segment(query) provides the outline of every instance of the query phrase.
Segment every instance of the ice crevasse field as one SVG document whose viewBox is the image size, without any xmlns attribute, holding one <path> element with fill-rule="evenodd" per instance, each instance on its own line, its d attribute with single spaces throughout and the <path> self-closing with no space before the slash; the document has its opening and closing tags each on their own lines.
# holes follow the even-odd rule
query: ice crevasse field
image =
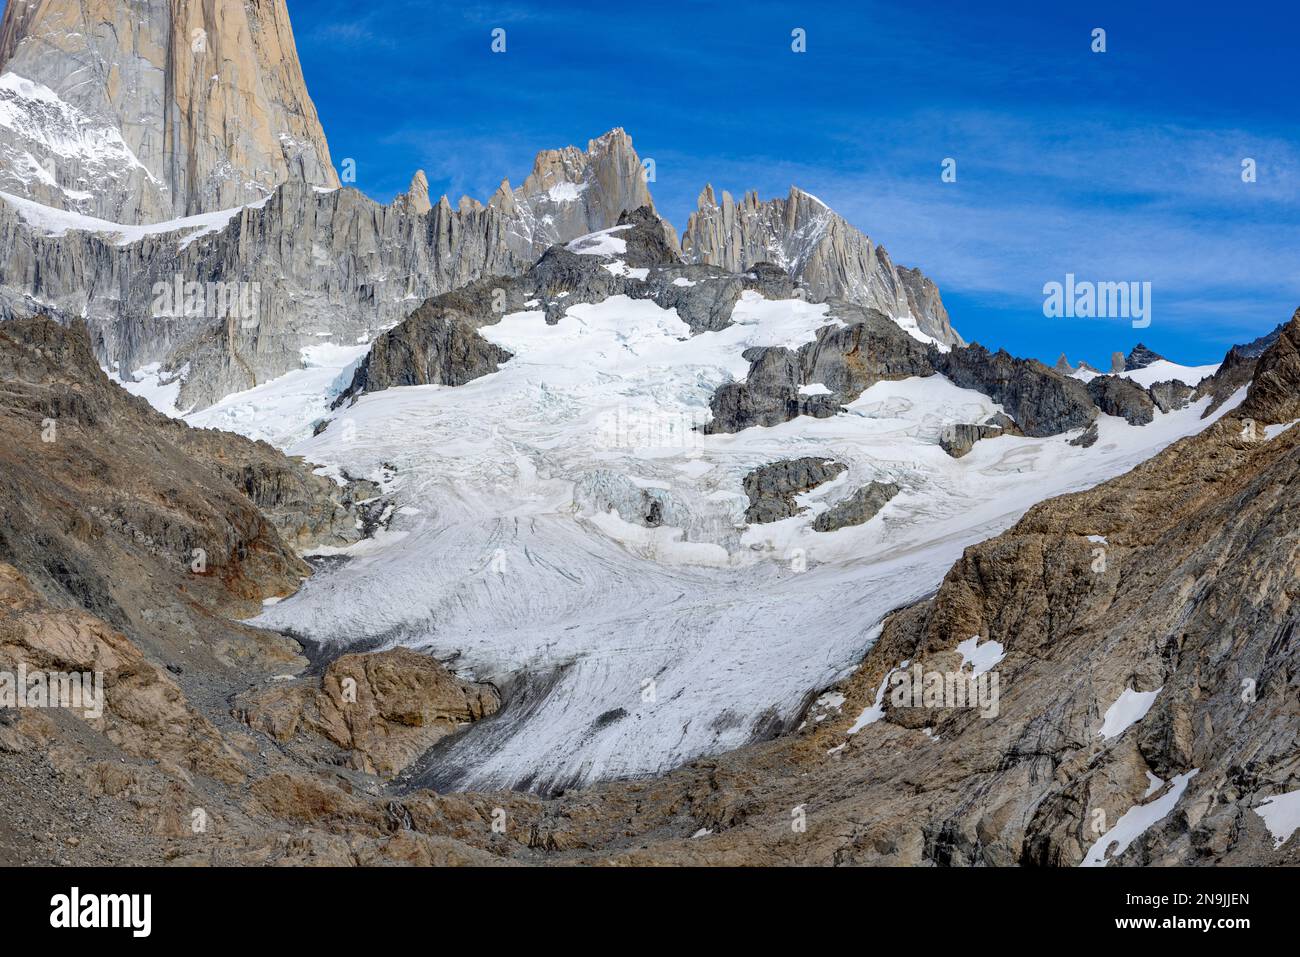
<svg viewBox="0 0 1300 957">
<path fill-rule="evenodd" d="M 498 371 L 459 387 L 413 386 L 373 393 L 331 414 L 327 406 L 348 383 L 367 346 L 323 343 L 304 351 L 304 368 L 185 417 L 192 425 L 229 429 L 272 442 L 334 475 L 374 479 L 398 506 L 388 529 L 346 550 L 347 561 L 326 563 L 296 594 L 268 606 L 253 622 L 335 647 L 408 645 L 434 654 L 463 676 L 496 682 L 508 692 L 504 710 L 442 745 L 422 781 L 442 788 L 567 787 L 604 778 L 653 774 L 791 726 L 811 697 L 853 669 L 878 635 L 885 614 L 932 593 L 964 548 L 1005 530 L 1034 503 L 1123 473 L 1177 439 L 1206 428 L 1205 399 L 1139 428 L 1103 414 L 1092 448 L 1070 447 L 1069 436 L 987 439 L 958 461 L 937 444 L 944 425 L 982 421 L 1001 408 L 982 393 L 958 388 L 941 376 L 878 383 L 832 418 L 801 417 L 774 427 L 707 436 L 692 427 L 707 421 L 714 389 L 747 374 L 743 351 L 755 346 L 799 347 L 828 322 L 826 306 L 744 294 L 727 329 L 693 335 L 673 310 L 625 297 L 571 307 L 555 326 L 539 310 L 514 313 L 479 332 L 514 355 Z M 830 457 L 848 470 L 798 499 L 805 512 L 773 524 L 745 525 L 743 477 L 758 465 L 801 456 Z M 817 513 L 872 480 L 897 483 L 902 489 L 870 522 L 825 534 L 811 529 Z M 126 383 L 165 407 L 171 395 L 145 373 Z M 642 517 L 653 500 L 660 525 L 648 528 Z M 1213 368 L 1181 371 L 1192 385 Z M 330 427 L 313 437 L 312 424 L 329 415 Z"/>
</svg>

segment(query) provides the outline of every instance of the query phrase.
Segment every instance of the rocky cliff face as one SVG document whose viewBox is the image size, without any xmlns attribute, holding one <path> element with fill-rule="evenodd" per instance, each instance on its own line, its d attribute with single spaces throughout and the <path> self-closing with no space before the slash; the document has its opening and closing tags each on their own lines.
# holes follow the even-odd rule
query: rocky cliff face
<svg viewBox="0 0 1300 957">
<path fill-rule="evenodd" d="M 1086 386 L 1077 380 L 1063 376 L 1037 361 L 1015 358 L 1004 350 L 992 353 L 978 344 L 933 356 L 934 368 L 959 386 L 982 391 L 1001 404 L 1027 436 L 1046 436 L 1089 426 L 1097 414 L 1097 409 Z"/>
<path fill-rule="evenodd" d="M 964 344 L 952 326 L 935 285 L 916 270 L 895 267 L 886 251 L 813 196 L 792 186 L 788 198 L 760 202 L 755 192 L 747 193 L 738 204 L 725 190 L 719 202 L 711 186 L 706 186 L 682 236 L 682 252 L 687 261 L 715 265 L 732 272 L 742 272 L 757 262 L 772 262 L 791 273 L 814 302 L 838 297 L 880 311 L 906 328 L 912 328 L 947 346 Z"/>
<path fill-rule="evenodd" d="M 0 156 L 29 151 L 41 169 L 9 168 L 4 186 L 31 185 L 21 193 L 46 204 L 124 223 L 150 222 L 234 207 L 265 198 L 277 184 L 290 178 L 325 187 L 338 186 L 323 132 L 305 85 L 284 0 L 140 0 L 129 5 L 110 0 L 37 0 L 7 5 L 0 31 L 0 70 L 16 76 L 5 79 L 0 112 Z M 19 112 L 14 103 L 20 98 L 33 108 Z"/>
</svg>

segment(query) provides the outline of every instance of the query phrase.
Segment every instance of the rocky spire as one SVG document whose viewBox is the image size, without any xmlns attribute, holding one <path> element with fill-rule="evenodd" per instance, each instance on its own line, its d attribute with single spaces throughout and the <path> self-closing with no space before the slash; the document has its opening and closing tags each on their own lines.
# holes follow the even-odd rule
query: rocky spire
<svg viewBox="0 0 1300 957">
<path fill-rule="evenodd" d="M 429 212 L 432 207 L 429 197 L 429 186 L 425 172 L 421 169 L 416 171 L 406 192 L 395 197 L 393 203 L 394 208 L 420 215 Z M 447 201 L 445 196 L 442 201 Z"/>
<path fill-rule="evenodd" d="M 520 222 L 510 233 L 513 252 L 534 258 L 553 245 L 616 225 L 621 215 L 644 207 L 654 211 L 647 173 L 626 132 L 618 127 L 588 142 L 586 151 L 574 146 L 538 152 L 532 170 L 512 196 Z M 675 232 L 668 228 L 666 235 L 674 251 L 678 248 Z M 504 199 L 500 189 L 490 205 L 500 206 Z"/>
<path fill-rule="evenodd" d="M 489 207 L 496 209 L 508 216 L 513 216 L 516 212 L 514 194 L 508 179 L 503 179 L 498 188 L 489 200 Z"/>
<path fill-rule="evenodd" d="M 279 183 L 294 178 L 327 188 L 339 185 L 317 114 L 305 87 L 285 0 L 133 0 L 45 0 L 7 5 L 0 31 L 0 69 L 36 84 L 16 103 L 21 121 L 0 125 L 0 158 L 20 148 L 32 154 L 48 175 L 32 177 L 31 199 L 121 222 L 146 222 L 235 207 L 264 197 Z M 65 126 L 82 134 L 72 139 L 59 134 Z M 114 156 L 101 155 L 106 142 Z"/>
<path fill-rule="evenodd" d="M 1123 353 L 1119 351 L 1112 352 L 1112 356 L 1110 374 L 1117 374 L 1125 371 L 1125 357 Z"/>
<path fill-rule="evenodd" d="M 1075 370 L 1070 364 L 1065 353 L 1062 351 L 1054 367 L 1055 371 L 1067 376 L 1074 374 Z"/>
<path fill-rule="evenodd" d="M 1132 371 L 1144 368 L 1155 362 L 1165 360 L 1162 356 L 1139 343 L 1133 349 L 1125 359 L 1124 366 L 1124 371 Z"/>
</svg>

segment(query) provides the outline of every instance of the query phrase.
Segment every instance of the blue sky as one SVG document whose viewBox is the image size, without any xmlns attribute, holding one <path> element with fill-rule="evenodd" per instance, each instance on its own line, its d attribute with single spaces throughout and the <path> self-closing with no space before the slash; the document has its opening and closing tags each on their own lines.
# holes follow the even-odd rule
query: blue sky
<svg viewBox="0 0 1300 957">
<path fill-rule="evenodd" d="M 337 163 L 355 158 L 360 189 L 382 201 L 404 188 L 416 167 L 426 169 L 433 192 L 486 198 L 504 175 L 518 185 L 538 149 L 585 142 L 615 125 L 628 129 L 641 156 L 656 159 L 655 203 L 680 232 L 702 186 L 783 196 L 793 182 L 822 198 L 888 249 L 896 262 L 920 267 L 937 282 L 956 325 L 966 337 L 1051 361 L 1061 352 L 1099 364 L 1138 341 L 1188 362 L 1217 361 L 1228 346 L 1271 328 L 1300 306 L 1300 113 L 1294 44 L 1300 22 L 1295 3 L 1110 2 L 710 3 L 444 3 L 421 0 L 288 0 L 304 70 Z M 1045 319 L 1042 285 L 1069 272 L 1081 279 L 1152 282 L 1152 326 L 1135 331 L 1125 319 Z M 494 27 L 506 29 L 507 53 L 489 51 Z M 791 52 L 791 29 L 806 29 L 807 53 Z M 1106 29 L 1107 53 L 1089 50 L 1094 27 Z M 941 161 L 957 159 L 957 182 L 941 182 Z M 1241 182 L 1244 157 L 1257 162 L 1257 183 Z"/>
</svg>

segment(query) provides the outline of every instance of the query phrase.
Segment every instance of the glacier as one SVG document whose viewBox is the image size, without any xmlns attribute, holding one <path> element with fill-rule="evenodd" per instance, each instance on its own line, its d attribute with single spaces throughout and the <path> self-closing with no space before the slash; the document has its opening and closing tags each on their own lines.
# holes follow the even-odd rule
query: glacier
<svg viewBox="0 0 1300 957">
<path fill-rule="evenodd" d="M 827 321 L 826 306 L 745 293 L 726 329 L 693 335 L 674 310 L 622 296 L 573 307 L 553 326 L 540 310 L 508 314 L 479 333 L 515 355 L 497 371 L 461 386 L 410 386 L 364 395 L 349 407 L 328 411 L 366 347 L 321 345 L 310 365 L 186 417 L 191 425 L 224 428 L 269 440 L 336 476 L 373 478 L 397 507 L 390 527 L 324 564 L 296 593 L 264 608 L 253 623 L 336 649 L 405 645 L 432 653 L 463 676 L 496 682 L 507 694 L 503 712 L 439 746 L 410 780 L 444 789 L 526 788 L 547 792 L 604 779 L 646 776 L 789 729 L 814 697 L 851 671 L 875 640 L 884 616 L 933 592 L 964 548 L 1006 530 L 1035 502 L 1119 475 L 1176 440 L 1205 428 L 1205 399 L 1141 428 L 1102 414 L 1099 441 L 1089 449 L 1068 445 L 1069 436 L 985 440 L 957 461 L 938 445 L 945 424 L 983 420 L 1001 408 L 981 393 L 957 387 L 941 376 L 877 383 L 836 416 L 711 436 L 697 431 L 716 387 L 745 377 L 747 347 L 807 343 Z M 758 465 L 804 455 L 828 456 L 848 466 L 843 476 L 799 497 L 804 513 L 772 524 L 746 526 L 742 479 Z M 812 530 L 815 514 L 868 481 L 897 482 L 903 489 L 870 522 L 824 534 Z M 653 500 L 658 522 L 639 520 Z"/>
</svg>

